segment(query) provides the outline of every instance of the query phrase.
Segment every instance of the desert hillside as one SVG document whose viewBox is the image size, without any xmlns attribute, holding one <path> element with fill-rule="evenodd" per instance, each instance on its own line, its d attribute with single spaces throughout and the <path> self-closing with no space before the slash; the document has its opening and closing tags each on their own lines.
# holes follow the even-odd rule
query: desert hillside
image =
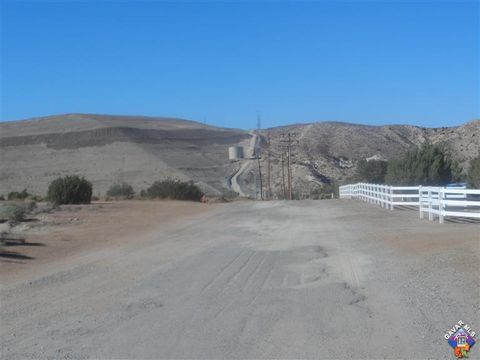
<svg viewBox="0 0 480 360">
<path fill-rule="evenodd" d="M 190 121 L 166 118 L 88 115 L 74 114 L 3 123 L 0 124 L 1 163 L 0 168 L 0 194 L 24 188 L 35 194 L 44 194 L 50 181 L 56 177 L 71 174 L 81 174 L 93 182 L 95 195 L 104 195 L 109 186 L 116 182 L 127 181 L 138 191 L 147 187 L 155 180 L 171 177 L 187 180 L 192 179 L 208 193 L 219 193 L 226 184 L 226 179 L 235 167 L 228 160 L 228 146 L 250 139 L 246 131 L 217 128 Z"/>
<path fill-rule="evenodd" d="M 319 184 L 332 181 L 343 182 L 354 174 L 356 163 L 360 160 L 370 158 L 391 159 L 403 153 L 412 147 L 417 146 L 426 141 L 443 144 L 450 149 L 453 156 L 465 170 L 468 166 L 469 160 L 476 156 L 480 149 L 480 120 L 475 120 L 458 127 L 428 128 L 406 125 L 369 126 L 336 122 L 322 122 L 310 124 L 303 124 L 279 127 L 261 131 L 262 165 L 266 170 L 267 164 L 267 136 L 270 136 L 272 183 L 274 193 L 280 189 L 281 177 L 281 155 L 285 147 L 286 136 L 289 132 L 293 141 L 293 176 L 294 188 L 301 192 L 309 190 L 314 183 Z M 251 173 L 255 170 L 252 166 Z"/>
<path fill-rule="evenodd" d="M 167 177 L 193 180 L 209 194 L 218 194 L 232 186 L 232 177 L 237 173 L 236 181 L 246 195 L 254 195 L 254 178 L 258 168 L 256 161 L 248 160 L 232 164 L 228 159 L 228 147 L 234 145 L 244 146 L 248 156 L 256 146 L 262 157 L 261 165 L 264 176 L 267 172 L 267 137 L 270 136 L 272 193 L 279 193 L 281 183 L 281 157 L 284 147 L 282 140 L 289 132 L 295 140 L 292 162 L 294 190 L 298 192 L 307 192 L 312 188 L 324 183 L 346 181 L 354 172 L 357 161 L 368 157 L 392 158 L 425 141 L 446 144 L 463 167 L 468 167 L 468 162 L 480 150 L 480 120 L 475 120 L 459 127 L 445 128 L 426 128 L 402 125 L 370 126 L 333 122 L 294 125 L 262 130 L 256 136 L 244 130 L 219 128 L 181 119 L 132 116 L 119 116 L 71 114 L 0 123 L 0 194 L 26 189 L 33 194 L 44 195 L 51 179 L 68 174 L 81 174 L 93 182 L 95 195 L 103 195 L 112 183 L 124 181 L 131 183 L 137 192 L 149 186 L 153 181 Z"/>
</svg>

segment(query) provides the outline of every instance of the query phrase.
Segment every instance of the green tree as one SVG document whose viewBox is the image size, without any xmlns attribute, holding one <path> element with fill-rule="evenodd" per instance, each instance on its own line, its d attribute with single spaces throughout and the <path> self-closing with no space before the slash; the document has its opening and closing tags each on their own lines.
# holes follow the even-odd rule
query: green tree
<svg viewBox="0 0 480 360">
<path fill-rule="evenodd" d="M 479 153 L 476 158 L 475 158 L 470 161 L 467 179 L 470 185 L 471 186 L 475 188 L 480 189 L 480 150 Z"/>
<path fill-rule="evenodd" d="M 389 161 L 387 167 L 387 172 L 385 178 L 386 183 L 394 185 L 445 185 L 450 182 L 459 180 L 461 177 L 461 171 L 457 162 L 453 160 L 448 152 L 444 147 L 427 143 L 425 143 L 421 146 L 409 151 L 400 158 Z"/>
<path fill-rule="evenodd" d="M 365 160 L 361 160 L 357 165 L 356 174 L 358 179 L 363 182 L 373 183 L 380 184 L 384 183 L 387 170 L 387 162 L 379 160 L 371 160 L 369 161 Z"/>
<path fill-rule="evenodd" d="M 92 192 L 92 184 L 84 178 L 75 175 L 73 176 L 68 176 L 57 178 L 50 183 L 48 190 L 48 200 L 55 204 L 88 204 L 91 202 Z"/>
</svg>

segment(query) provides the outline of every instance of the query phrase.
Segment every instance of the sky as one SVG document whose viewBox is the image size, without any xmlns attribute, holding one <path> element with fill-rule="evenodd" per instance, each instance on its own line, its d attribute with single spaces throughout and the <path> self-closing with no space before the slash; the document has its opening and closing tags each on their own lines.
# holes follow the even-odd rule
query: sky
<svg viewBox="0 0 480 360">
<path fill-rule="evenodd" d="M 255 2 L 63 1 L 33 2 L 1 0 L 1 89 L 0 120 L 5 121 L 65 113 L 89 113 L 180 117 L 219 126 L 238 128 L 256 128 L 259 113 L 262 127 L 320 121 L 341 121 L 374 125 L 391 124 L 410 124 L 429 127 L 455 126 L 479 117 L 479 1 L 308 1 L 303 2 L 273 1 Z"/>
</svg>

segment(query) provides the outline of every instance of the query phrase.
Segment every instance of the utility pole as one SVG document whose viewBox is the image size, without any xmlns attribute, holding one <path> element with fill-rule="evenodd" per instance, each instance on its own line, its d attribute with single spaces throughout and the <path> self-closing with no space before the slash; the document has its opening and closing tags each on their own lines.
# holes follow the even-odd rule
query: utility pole
<svg viewBox="0 0 480 360">
<path fill-rule="evenodd" d="M 284 163 L 284 154 L 282 151 L 281 158 L 281 162 L 282 170 L 281 168 L 282 178 L 282 185 L 281 189 L 283 194 L 283 199 L 286 199 L 286 195 L 285 180 Z"/>
<path fill-rule="evenodd" d="M 267 158 L 267 193 L 266 197 L 268 200 L 271 199 L 272 194 L 271 193 L 271 157 L 270 138 L 270 134 L 271 133 L 267 132 Z"/>
<path fill-rule="evenodd" d="M 261 169 L 260 156 L 260 152 L 259 148 L 255 147 L 254 152 L 255 150 L 255 156 L 257 160 L 258 165 L 258 169 L 260 190 L 260 199 L 263 200 L 263 183 Z M 257 137 L 261 136 L 260 135 L 261 123 L 261 119 L 260 114 L 257 110 Z"/>
<path fill-rule="evenodd" d="M 292 170 L 291 166 L 292 160 L 292 149 L 294 142 L 298 144 L 298 140 L 294 140 L 291 138 L 297 135 L 293 134 L 289 132 L 290 133 L 283 134 L 281 135 L 285 137 L 281 141 L 286 144 L 287 166 L 287 177 L 288 193 L 288 197 L 291 201 L 292 199 Z M 283 171 L 283 167 L 282 165 L 282 169 Z"/>
<path fill-rule="evenodd" d="M 292 185 L 291 166 L 291 136 L 289 132 L 288 137 L 287 157 L 287 164 L 288 182 L 288 186 L 289 200 L 292 200 Z"/>
<path fill-rule="evenodd" d="M 257 155 L 258 169 L 260 181 L 260 199 L 263 200 L 263 190 L 262 175 L 261 171 L 260 156 Z"/>
</svg>

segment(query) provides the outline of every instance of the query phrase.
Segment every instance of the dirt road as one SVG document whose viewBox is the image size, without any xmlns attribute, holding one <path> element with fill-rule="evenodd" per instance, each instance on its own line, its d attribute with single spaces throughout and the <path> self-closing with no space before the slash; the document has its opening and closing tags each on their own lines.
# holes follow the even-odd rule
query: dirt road
<svg viewBox="0 0 480 360">
<path fill-rule="evenodd" d="M 246 155 L 244 160 L 240 160 L 240 166 L 231 179 L 231 188 L 234 192 L 238 193 L 240 197 L 248 197 L 249 195 L 244 192 L 238 180 L 246 171 L 256 165 L 255 159 L 254 159 L 257 149 L 259 145 L 259 138 L 257 134 L 253 131 L 250 132 L 251 138 L 248 149 L 246 151 Z M 255 188 L 253 196 L 255 198 Z"/>
<path fill-rule="evenodd" d="M 86 248 L 62 261 L 39 264 L 35 271 L 25 272 L 19 277 L 3 278 L 1 293 L 1 335 L 2 357 L 6 359 L 43 358 L 159 359 L 166 358 L 452 358 L 452 351 L 442 336 L 459 319 L 480 330 L 479 283 L 478 275 L 480 250 L 479 225 L 451 223 L 440 225 L 418 219 L 416 212 L 395 210 L 396 217 L 389 211 L 360 202 L 344 200 L 331 201 L 255 202 L 249 201 L 214 205 L 208 210 L 182 216 L 180 220 L 160 223 L 157 228 L 129 236 L 130 240 L 90 249 Z M 471 356 L 478 356 L 479 348 L 473 348 Z"/>
</svg>

